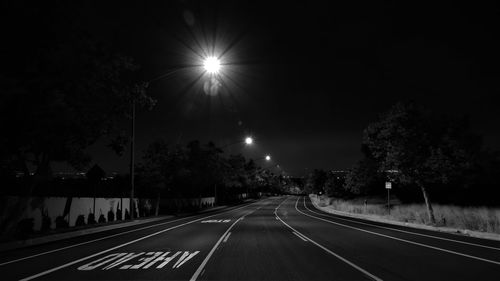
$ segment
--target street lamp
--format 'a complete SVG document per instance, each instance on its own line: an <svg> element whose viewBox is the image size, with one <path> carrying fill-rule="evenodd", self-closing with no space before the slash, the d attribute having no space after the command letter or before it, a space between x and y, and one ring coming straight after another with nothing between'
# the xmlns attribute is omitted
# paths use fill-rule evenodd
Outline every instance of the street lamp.
<svg viewBox="0 0 500 281"><path fill-rule="evenodd" d="M251 137L247 137L245 138L245 142L247 145L251 145L253 142L253 138Z"/></svg>
<svg viewBox="0 0 500 281"><path fill-rule="evenodd" d="M253 144L253 138L249 136L248 135L245 139L232 143L227 144L221 147L221 149L227 148L227 147L238 144L245 143L245 145L249 146Z"/></svg>
<svg viewBox="0 0 500 281"><path fill-rule="evenodd" d="M130 185L131 185L129 206L130 212L130 218L133 219L134 217L135 178L135 127L136 105L136 97L132 97L131 108L131 131L130 144L131 148L130 165ZM216 56L212 56L204 59L203 66L206 72L212 75L217 75L221 67L220 61ZM142 85L136 85L135 91L138 93L145 90L149 85L152 82L165 78L179 70L175 70L150 80ZM245 140L245 144L252 144L253 141L251 137L247 137Z"/></svg>
<svg viewBox="0 0 500 281"><path fill-rule="evenodd" d="M204 68L208 73L213 74L217 74L220 68L220 62L218 58L216 57L208 57L204 60L203 64Z"/></svg>

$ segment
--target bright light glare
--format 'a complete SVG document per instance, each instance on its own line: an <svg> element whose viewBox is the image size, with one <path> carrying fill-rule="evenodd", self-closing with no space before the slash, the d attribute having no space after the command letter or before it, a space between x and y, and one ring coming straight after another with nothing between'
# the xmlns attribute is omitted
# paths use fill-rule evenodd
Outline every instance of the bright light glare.
<svg viewBox="0 0 500 281"><path fill-rule="evenodd" d="M253 139L251 137L247 137L245 140L245 142L247 145L251 145L253 143Z"/></svg>
<svg viewBox="0 0 500 281"><path fill-rule="evenodd" d="M270 161L271 160L271 156L270 155L266 155L265 157L266 161Z"/></svg>
<svg viewBox="0 0 500 281"><path fill-rule="evenodd" d="M208 73L216 73L218 72L220 68L220 64L219 60L215 57L209 57L205 59L203 64L205 69Z"/></svg>

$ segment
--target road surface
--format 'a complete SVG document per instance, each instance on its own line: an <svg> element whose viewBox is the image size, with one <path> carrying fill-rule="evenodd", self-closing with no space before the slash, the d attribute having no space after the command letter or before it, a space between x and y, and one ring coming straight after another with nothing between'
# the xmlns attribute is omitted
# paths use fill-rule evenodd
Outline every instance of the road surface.
<svg viewBox="0 0 500 281"><path fill-rule="evenodd" d="M0 253L0 280L6 280L500 280L500 242L413 229L377 223L323 213L313 207L308 197L286 196L271 198L217 212L163 221L90 235L19 250Z"/></svg>

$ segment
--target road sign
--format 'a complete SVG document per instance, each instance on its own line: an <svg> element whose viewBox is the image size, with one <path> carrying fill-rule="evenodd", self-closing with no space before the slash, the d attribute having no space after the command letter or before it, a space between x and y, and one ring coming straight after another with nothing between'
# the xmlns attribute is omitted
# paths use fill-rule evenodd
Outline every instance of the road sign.
<svg viewBox="0 0 500 281"><path fill-rule="evenodd" d="M385 185L386 190L387 189L391 189L392 187L392 183L390 182L386 182Z"/></svg>

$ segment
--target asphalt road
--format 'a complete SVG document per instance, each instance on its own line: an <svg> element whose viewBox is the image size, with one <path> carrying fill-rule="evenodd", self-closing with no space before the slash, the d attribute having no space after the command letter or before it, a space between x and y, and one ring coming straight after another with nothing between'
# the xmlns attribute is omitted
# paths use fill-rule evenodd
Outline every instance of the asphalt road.
<svg viewBox="0 0 500 281"><path fill-rule="evenodd" d="M500 280L500 242L395 226L326 214L314 208L308 198L291 196L271 198L217 212L169 220L81 237L20 250L0 253L0 280L6 280Z"/></svg>

